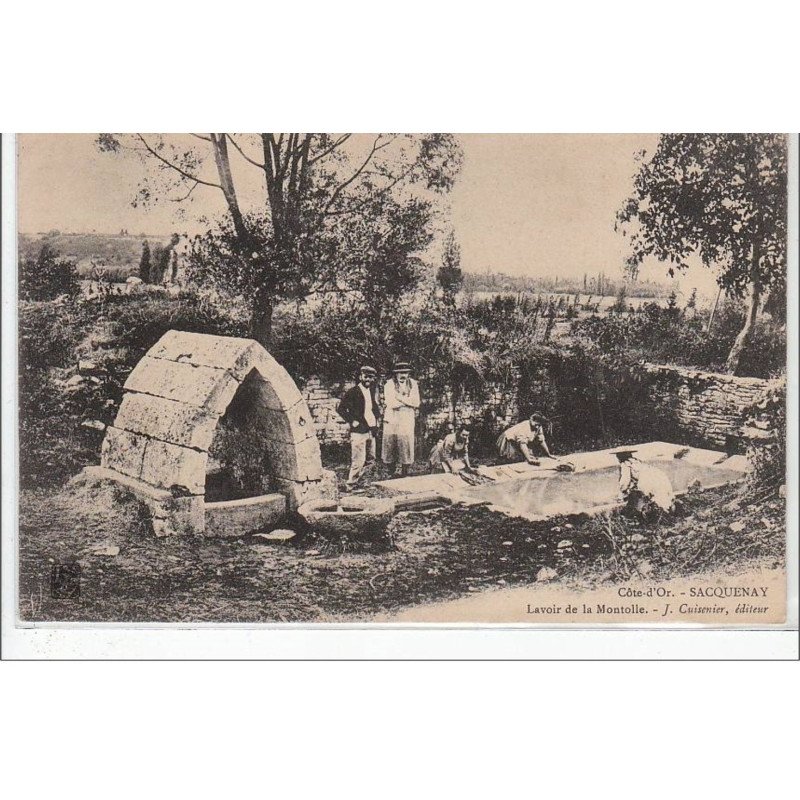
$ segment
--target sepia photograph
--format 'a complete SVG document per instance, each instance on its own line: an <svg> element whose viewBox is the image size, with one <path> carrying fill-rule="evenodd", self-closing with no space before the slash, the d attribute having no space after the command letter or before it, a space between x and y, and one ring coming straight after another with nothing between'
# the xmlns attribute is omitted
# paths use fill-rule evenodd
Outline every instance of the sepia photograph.
<svg viewBox="0 0 800 800"><path fill-rule="evenodd" d="M18 624L83 623L470 625L645 625L782 626L787 620L787 257L790 135L777 133L526 134L376 133L21 134L3 143L16 151L19 493L16 578Z"/></svg>

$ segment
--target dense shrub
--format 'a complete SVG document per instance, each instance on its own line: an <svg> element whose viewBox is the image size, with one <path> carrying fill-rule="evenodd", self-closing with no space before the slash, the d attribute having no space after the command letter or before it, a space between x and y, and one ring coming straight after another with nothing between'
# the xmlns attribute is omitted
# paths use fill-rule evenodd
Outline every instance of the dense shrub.
<svg viewBox="0 0 800 800"><path fill-rule="evenodd" d="M244 320L201 295L186 291L177 298L166 296L134 295L111 298L106 309L106 315L111 323L116 346L128 353L127 362L131 367L170 329L218 335L247 336L247 328Z"/></svg>
<svg viewBox="0 0 800 800"><path fill-rule="evenodd" d="M625 352L630 358L662 363L672 363L716 371L723 370L729 352L744 320L744 308L740 302L725 302L719 310L710 333L706 331L708 315L680 309L674 305L662 307L654 303L645 304L635 313L600 316L595 315L573 322L571 333L604 355L617 356ZM739 374L757 377L768 377L784 367L786 358L785 327L768 316L762 316L754 331L749 345L740 361Z"/></svg>
<svg viewBox="0 0 800 800"><path fill-rule="evenodd" d="M430 291L384 310L377 321L361 302L355 299L329 300L313 308L289 309L276 313L274 327L272 352L293 376L302 379L315 375L334 381L351 380L363 363L371 363L384 375L390 374L393 362L398 359L410 360L418 376L433 371L449 376L454 366L470 362L472 356L459 319L454 318L450 309Z"/></svg>
<svg viewBox="0 0 800 800"><path fill-rule="evenodd" d="M77 426L81 417L73 398L58 381L59 369L65 369L73 363L75 349L90 324L91 315L83 304L51 302L19 303L19 413L20 473L22 477L31 476L58 479L73 473L81 464L82 443Z"/></svg>
<svg viewBox="0 0 800 800"><path fill-rule="evenodd" d="M549 309L548 302L540 297L531 295L503 296L499 295L488 299L476 300L469 299L459 311L459 322L467 333L470 346L477 352L483 354L487 376L506 382L510 381L518 366L531 359L536 359L544 341Z"/></svg>
<svg viewBox="0 0 800 800"><path fill-rule="evenodd" d="M748 410L748 423L769 433L769 438L754 440L748 449L747 456L753 467L749 474L746 489L746 496L760 499L776 495L781 487L786 481L786 384L785 377L771 386L764 397Z"/></svg>
<svg viewBox="0 0 800 800"><path fill-rule="evenodd" d="M144 354L167 330L174 329L226 335L243 335L243 323L205 299L190 292L176 298L146 295L111 296L102 305L88 301L19 303L19 389L20 473L24 481L61 481L85 465L98 462L102 432L80 425L85 419L110 424L116 415L126 376ZM76 374L79 357L89 359L95 364L98 373L74 385L67 383Z"/></svg>
<svg viewBox="0 0 800 800"><path fill-rule="evenodd" d="M577 345L568 349L542 349L521 365L518 398L520 416L524 417L534 411L543 412L553 423L552 439L557 452L612 446L619 443L673 437L668 422L655 415L650 397L651 378L637 363L617 357L610 357Z"/></svg>
<svg viewBox="0 0 800 800"><path fill-rule="evenodd" d="M301 381L313 375L318 375L330 381L351 380L362 363L371 363L385 371L391 368L392 355L388 342L389 332L372 324L357 304L334 300L318 308L282 309L276 313L273 322L273 335L272 354L297 379Z"/></svg>
<svg viewBox="0 0 800 800"><path fill-rule="evenodd" d="M28 371L63 365L70 361L75 347L88 326L93 315L83 313L88 310L81 304L65 304L54 302L19 302L19 341L20 375L24 375Z"/></svg>
<svg viewBox="0 0 800 800"><path fill-rule="evenodd" d="M19 295L22 300L41 301L50 300L63 295L71 297L77 294L79 287L74 265L71 261L59 258L58 252L45 242L41 247L38 257L34 259L30 257L21 260L19 266Z"/></svg>

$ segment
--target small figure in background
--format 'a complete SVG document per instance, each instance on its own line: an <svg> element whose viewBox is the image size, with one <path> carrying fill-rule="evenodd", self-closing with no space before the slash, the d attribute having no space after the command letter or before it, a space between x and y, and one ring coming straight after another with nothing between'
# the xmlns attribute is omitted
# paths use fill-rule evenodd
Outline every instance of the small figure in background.
<svg viewBox="0 0 800 800"><path fill-rule="evenodd" d="M389 466L394 465L394 475L403 477L407 476L409 467L414 461L415 425L415 414L420 405L419 383L410 377L411 369L409 362L396 362L393 369L393 378L387 381L384 387L384 402L385 406L382 451L382 461Z"/></svg>
<svg viewBox="0 0 800 800"><path fill-rule="evenodd" d="M538 456L553 457L547 443L545 430L549 436L552 430L552 426L549 420L541 414L534 412L528 419L513 426L502 433L498 439L496 444L499 456L507 461L518 461L522 458L530 464L539 465Z"/></svg>
<svg viewBox="0 0 800 800"><path fill-rule="evenodd" d="M673 512L675 505L675 494L668 476L661 470L651 464L644 463L635 457L636 450L628 448L621 448L613 451L619 463L619 498L625 502L627 510L646 520L657 514Z"/></svg>

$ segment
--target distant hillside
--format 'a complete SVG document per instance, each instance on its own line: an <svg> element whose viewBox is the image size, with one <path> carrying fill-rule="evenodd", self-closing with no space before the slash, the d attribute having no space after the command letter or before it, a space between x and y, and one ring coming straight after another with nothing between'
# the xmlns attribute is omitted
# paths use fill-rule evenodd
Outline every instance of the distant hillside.
<svg viewBox="0 0 800 800"><path fill-rule="evenodd" d="M570 278L556 275L546 276L509 275L501 272L474 273L465 271L463 285L465 291L480 292L508 292L553 293L595 295L605 296L616 295L622 285L626 284L626 296L631 297L666 297L673 288L673 284L647 281L626 282L620 278L614 280L604 273L587 273L579 278Z"/></svg>
<svg viewBox="0 0 800 800"><path fill-rule="evenodd" d="M55 230L45 234L19 234L19 258L37 257L42 245L45 241L62 256L75 259L78 263L94 259L98 264L113 267L138 267L141 255L143 240L147 240L152 248L156 245L167 245L170 236L131 235L117 235L86 233L62 233Z"/></svg>

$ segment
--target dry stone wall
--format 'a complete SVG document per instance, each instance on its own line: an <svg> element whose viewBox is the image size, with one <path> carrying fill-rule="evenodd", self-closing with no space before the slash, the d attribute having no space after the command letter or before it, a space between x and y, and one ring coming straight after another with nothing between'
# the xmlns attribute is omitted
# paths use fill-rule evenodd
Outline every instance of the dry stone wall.
<svg viewBox="0 0 800 800"><path fill-rule="evenodd" d="M336 411L340 399L352 383L334 383L312 376L301 390L310 410L319 440L326 443L345 443L349 441L349 429ZM518 412L516 391L515 387L507 387L494 383L488 383L480 393L464 394L456 401L456 417L459 422L474 422L483 418L487 412L494 414L496 426L509 425L517 421ZM433 397L426 391L426 381L420 378L420 389L423 401L418 420L418 433L422 439L438 435L447 429L453 420L452 397L450 388Z"/></svg>
<svg viewBox="0 0 800 800"><path fill-rule="evenodd" d="M740 449L743 436L742 428L746 421L747 412L768 390L770 382L763 379L700 371L689 368L647 364L645 368L652 381L650 396L657 414L676 427L688 443L696 442L727 449Z"/></svg>
<svg viewBox="0 0 800 800"><path fill-rule="evenodd" d="M674 431L675 440L715 447L736 449L739 445L747 409L759 400L771 383L763 379L734 376L681 367L647 364L645 368L651 381L650 396L652 407L646 412L653 415L653 436L666 429ZM456 403L456 415L459 420L479 421L491 415L494 426L499 429L517 422L520 415L518 387L520 375L515 375L512 387L494 383L487 384L480 392L461 396ZM320 442L347 443L348 429L336 412L336 405L350 383L332 383L313 376L300 391L308 404ZM426 381L421 377L420 385L423 402L417 425L420 438L430 438L443 432L452 421L452 397L449 389L434 398L426 390ZM557 406L558 387L548 373L537 376L528 376L528 396L538 398L541 409Z"/></svg>
<svg viewBox="0 0 800 800"><path fill-rule="evenodd" d="M317 377L310 377L302 388L301 392L310 410L318 439L322 442L331 443L343 443L349 441L349 433L347 425L336 412L336 408L342 396L350 384L326 382Z"/></svg>

